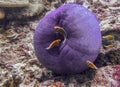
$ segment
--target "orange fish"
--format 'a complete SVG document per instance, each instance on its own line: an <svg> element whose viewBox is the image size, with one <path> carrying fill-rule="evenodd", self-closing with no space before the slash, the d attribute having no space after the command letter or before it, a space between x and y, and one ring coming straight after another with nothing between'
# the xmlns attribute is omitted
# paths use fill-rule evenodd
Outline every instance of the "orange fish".
<svg viewBox="0 0 120 87"><path fill-rule="evenodd" d="M93 69L98 69L92 62L88 60L87 63L88 67L92 68Z"/></svg>
<svg viewBox="0 0 120 87"><path fill-rule="evenodd" d="M60 44L61 40L59 39L58 39L54 41L49 45L49 47L45 48L48 50Z"/></svg>
<svg viewBox="0 0 120 87"><path fill-rule="evenodd" d="M67 35L66 31L61 27L57 26L54 27L54 28L57 33L61 34L64 38L63 44L66 40L67 36Z"/></svg>
<svg viewBox="0 0 120 87"><path fill-rule="evenodd" d="M110 49L114 47L113 45L112 45L103 46L107 49Z"/></svg>
<svg viewBox="0 0 120 87"><path fill-rule="evenodd" d="M5 17L5 12L1 10L0 11L0 19L4 19Z"/></svg>
<svg viewBox="0 0 120 87"><path fill-rule="evenodd" d="M102 37L108 40L113 40L114 38L114 36L112 35L106 35L108 36L104 36Z"/></svg>

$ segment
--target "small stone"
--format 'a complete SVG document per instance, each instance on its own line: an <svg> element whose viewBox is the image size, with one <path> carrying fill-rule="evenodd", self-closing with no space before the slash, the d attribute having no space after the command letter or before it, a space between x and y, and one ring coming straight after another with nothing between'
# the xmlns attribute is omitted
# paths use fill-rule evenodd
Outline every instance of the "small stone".
<svg viewBox="0 0 120 87"><path fill-rule="evenodd" d="M18 7L17 6L15 10L15 5L12 9L11 7L12 10L9 10L7 7L6 10L7 12L6 19L10 20L9 19L11 20L16 19L24 19L25 20L27 18L40 15L43 11L45 8L44 4L42 0L41 1L39 0L34 0L30 2L28 2L29 5L25 7L24 5L24 8L17 8L21 6L19 4ZM27 2L26 3L27 5Z"/></svg>
<svg viewBox="0 0 120 87"><path fill-rule="evenodd" d="M38 60L36 59L31 59L27 61L31 64L37 64L38 62Z"/></svg>
<svg viewBox="0 0 120 87"><path fill-rule="evenodd" d="M114 3L118 1L116 0L98 0L100 1L102 5L107 5L108 6L116 4Z"/></svg>
<svg viewBox="0 0 120 87"><path fill-rule="evenodd" d="M84 2L84 0L76 0L77 5L78 4L81 4L81 6Z"/></svg>
<svg viewBox="0 0 120 87"><path fill-rule="evenodd" d="M29 5L29 1L27 0L0 0L0 7L27 7Z"/></svg>
<svg viewBox="0 0 120 87"><path fill-rule="evenodd" d="M99 0L93 0L93 3L97 2Z"/></svg>
<svg viewBox="0 0 120 87"><path fill-rule="evenodd" d="M40 69L39 68L39 67L35 65L33 65L33 66L26 69L28 71L32 71L33 72Z"/></svg>
<svg viewBox="0 0 120 87"><path fill-rule="evenodd" d="M6 38L8 38L10 40L16 39L18 36L18 34L12 29L10 29L5 32L6 36Z"/></svg>
<svg viewBox="0 0 120 87"><path fill-rule="evenodd" d="M8 41L6 37L4 35L0 35L0 43L1 45L5 45Z"/></svg>
<svg viewBox="0 0 120 87"><path fill-rule="evenodd" d="M109 9L114 10L120 10L120 7L109 7Z"/></svg>
<svg viewBox="0 0 120 87"><path fill-rule="evenodd" d="M75 0L66 0L66 3L75 3Z"/></svg>

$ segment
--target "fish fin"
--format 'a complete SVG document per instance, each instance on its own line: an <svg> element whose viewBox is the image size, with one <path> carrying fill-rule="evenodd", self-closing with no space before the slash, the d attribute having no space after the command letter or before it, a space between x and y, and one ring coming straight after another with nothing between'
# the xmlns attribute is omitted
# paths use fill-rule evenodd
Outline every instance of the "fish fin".
<svg viewBox="0 0 120 87"><path fill-rule="evenodd" d="M50 47L47 47L46 50L50 50Z"/></svg>

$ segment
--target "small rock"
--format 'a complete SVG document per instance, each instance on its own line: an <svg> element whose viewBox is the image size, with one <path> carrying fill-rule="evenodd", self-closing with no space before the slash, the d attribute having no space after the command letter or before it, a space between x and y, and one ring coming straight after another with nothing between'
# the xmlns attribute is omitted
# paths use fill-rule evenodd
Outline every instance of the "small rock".
<svg viewBox="0 0 120 87"><path fill-rule="evenodd" d="M7 8L12 7L27 7L29 4L29 0L0 0L0 7L9 7Z"/></svg>
<svg viewBox="0 0 120 87"><path fill-rule="evenodd" d="M93 3L97 2L99 0L93 0Z"/></svg>
<svg viewBox="0 0 120 87"><path fill-rule="evenodd" d="M6 8L7 13L6 18L7 19L21 19L25 20L27 18L40 15L43 11L45 8L43 2L38 0L33 0L35 1L29 2L29 5L27 7L23 8Z"/></svg>
<svg viewBox="0 0 120 87"><path fill-rule="evenodd" d="M100 1L102 5L108 5L108 6L112 5L116 4L114 3L118 1L116 0L98 0Z"/></svg>
<svg viewBox="0 0 120 87"><path fill-rule="evenodd" d="M81 5L86 1L84 0L76 0L77 5L78 4L82 4Z"/></svg>
<svg viewBox="0 0 120 87"><path fill-rule="evenodd" d="M66 0L66 3L75 3L75 0Z"/></svg>
<svg viewBox="0 0 120 87"><path fill-rule="evenodd" d="M10 29L5 32L6 38L8 38L10 40L16 39L18 36L18 34L12 29Z"/></svg>
<svg viewBox="0 0 120 87"><path fill-rule="evenodd" d="M26 69L28 71L32 71L33 72L37 70L40 70L38 69L40 68L35 65L33 65L33 66Z"/></svg>

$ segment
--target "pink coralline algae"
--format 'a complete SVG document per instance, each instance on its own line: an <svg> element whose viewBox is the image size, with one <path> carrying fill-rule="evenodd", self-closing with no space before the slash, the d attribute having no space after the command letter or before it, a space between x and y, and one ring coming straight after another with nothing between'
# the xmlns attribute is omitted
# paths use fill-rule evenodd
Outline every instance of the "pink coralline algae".
<svg viewBox="0 0 120 87"><path fill-rule="evenodd" d="M91 85L91 87L120 87L120 65L110 65L112 66L108 66L100 68L96 71L96 74L94 79Z"/></svg>
<svg viewBox="0 0 120 87"><path fill-rule="evenodd" d="M35 52L40 62L48 69L49 69L58 74L74 74L79 73L83 71L88 68L86 61L88 60L92 62L94 62L99 52L101 44L101 34L99 24L99 22L94 14L84 7L80 5L74 4L66 4L64 5L63 5L54 11L53 11L47 15L43 18L42 18L37 27L35 31L34 38L34 44Z"/></svg>

